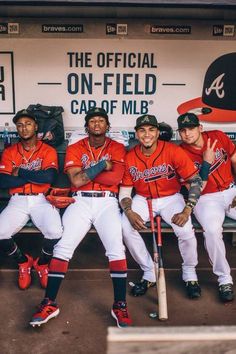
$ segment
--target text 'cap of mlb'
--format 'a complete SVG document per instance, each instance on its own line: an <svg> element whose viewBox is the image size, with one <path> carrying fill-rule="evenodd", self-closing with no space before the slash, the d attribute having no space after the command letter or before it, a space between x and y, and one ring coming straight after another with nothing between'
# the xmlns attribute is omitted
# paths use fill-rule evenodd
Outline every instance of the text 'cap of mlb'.
<svg viewBox="0 0 236 354"><path fill-rule="evenodd" d="M136 130L142 126L147 125L149 125L159 128L159 125L155 116L153 115L145 114L147 115L143 115L137 118L136 123L135 130Z"/></svg>
<svg viewBox="0 0 236 354"><path fill-rule="evenodd" d="M185 128L191 127L195 127L200 125L199 121L198 116L192 113L186 113L181 115L180 115L177 120L178 122L178 128L179 130Z"/></svg>
<svg viewBox="0 0 236 354"><path fill-rule="evenodd" d="M33 119L36 123L37 121L37 120L33 112L26 109L21 109L23 110L18 111L14 117L13 116L13 120L14 124L16 124L18 120L19 119L23 117L27 117Z"/></svg>
<svg viewBox="0 0 236 354"><path fill-rule="evenodd" d="M108 115L106 111L102 108L96 107L95 107L91 108L91 109L87 111L87 113L85 117L85 121L88 122L90 118L94 117L95 116L99 116L104 117L107 121L108 123Z"/></svg>

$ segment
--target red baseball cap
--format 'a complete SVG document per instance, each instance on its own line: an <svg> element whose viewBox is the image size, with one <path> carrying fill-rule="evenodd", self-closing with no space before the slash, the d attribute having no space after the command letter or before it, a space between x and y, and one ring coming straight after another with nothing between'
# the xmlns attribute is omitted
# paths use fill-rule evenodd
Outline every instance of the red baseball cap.
<svg viewBox="0 0 236 354"><path fill-rule="evenodd" d="M179 114L190 113L196 114L201 121L224 123L236 122L236 52L232 52L218 57L209 67L205 75L203 87L202 96L183 103L178 106L177 110Z"/></svg>

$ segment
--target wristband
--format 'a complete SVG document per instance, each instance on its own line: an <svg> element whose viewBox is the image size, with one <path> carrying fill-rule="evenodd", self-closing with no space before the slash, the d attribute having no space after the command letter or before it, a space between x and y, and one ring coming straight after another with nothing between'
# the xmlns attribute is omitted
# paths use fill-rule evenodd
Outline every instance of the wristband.
<svg viewBox="0 0 236 354"><path fill-rule="evenodd" d="M103 160L99 162L95 165L84 170L84 171L89 179L92 180L100 173L106 168L106 162L107 161Z"/></svg>
<svg viewBox="0 0 236 354"><path fill-rule="evenodd" d="M208 180L208 176L210 171L211 164L206 161L203 161L203 162L200 169L199 174L203 181L207 181Z"/></svg>

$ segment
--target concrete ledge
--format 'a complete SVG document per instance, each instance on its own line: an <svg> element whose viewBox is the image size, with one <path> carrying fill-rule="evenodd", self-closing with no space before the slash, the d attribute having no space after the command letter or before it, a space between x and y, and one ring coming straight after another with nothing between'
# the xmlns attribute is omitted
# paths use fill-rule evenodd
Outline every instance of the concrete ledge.
<svg viewBox="0 0 236 354"><path fill-rule="evenodd" d="M191 354L210 353L214 354L231 353L235 353L236 341L236 326L191 326L187 327L180 326L167 328L159 327L141 327L121 329L110 327L108 328L107 343L107 354L120 354L145 353L152 354L156 353L165 354L182 354L186 353Z"/></svg>

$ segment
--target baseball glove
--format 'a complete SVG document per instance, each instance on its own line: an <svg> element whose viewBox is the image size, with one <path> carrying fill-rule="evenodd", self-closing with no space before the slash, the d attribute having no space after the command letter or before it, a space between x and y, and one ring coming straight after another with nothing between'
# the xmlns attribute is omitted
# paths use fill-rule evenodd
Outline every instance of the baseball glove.
<svg viewBox="0 0 236 354"><path fill-rule="evenodd" d="M68 188L52 188L50 192L46 197L46 198L51 204L57 208L65 208L71 204L75 202L75 200L74 198L69 196L70 189Z"/></svg>

